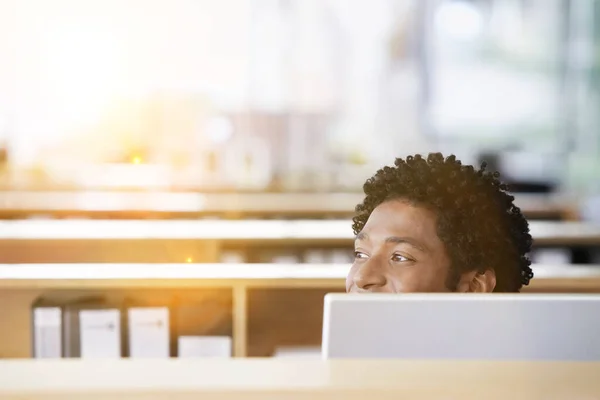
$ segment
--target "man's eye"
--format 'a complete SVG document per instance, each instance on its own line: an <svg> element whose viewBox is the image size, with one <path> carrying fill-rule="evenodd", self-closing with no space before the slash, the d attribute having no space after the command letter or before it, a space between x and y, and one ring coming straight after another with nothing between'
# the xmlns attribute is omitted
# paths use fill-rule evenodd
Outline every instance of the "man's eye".
<svg viewBox="0 0 600 400"><path fill-rule="evenodd" d="M399 254L394 254L392 257L392 261L396 262L400 262L413 261L406 257Z"/></svg>
<svg viewBox="0 0 600 400"><path fill-rule="evenodd" d="M364 253L359 251L355 251L354 254L355 259L366 259L368 256Z"/></svg>

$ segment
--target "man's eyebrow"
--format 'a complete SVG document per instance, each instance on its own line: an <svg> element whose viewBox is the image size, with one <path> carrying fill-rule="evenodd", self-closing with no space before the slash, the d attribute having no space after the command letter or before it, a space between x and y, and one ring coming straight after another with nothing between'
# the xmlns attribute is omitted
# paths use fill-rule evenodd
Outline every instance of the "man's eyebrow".
<svg viewBox="0 0 600 400"><path fill-rule="evenodd" d="M391 236L393 237L387 237L385 240L386 244L387 243L407 244L418 249L425 252L427 250L426 246L422 244L418 241L412 238Z"/></svg>
<svg viewBox="0 0 600 400"><path fill-rule="evenodd" d="M356 240L367 240L368 238L368 234L362 231L358 233L355 239Z"/></svg>
<svg viewBox="0 0 600 400"><path fill-rule="evenodd" d="M385 242L387 243L406 244L410 245L415 248L422 251L427 251L427 247L423 244L416 240L412 238L406 237L402 237L393 236L385 238ZM369 235L365 232L361 232L356 236L356 240L369 240Z"/></svg>

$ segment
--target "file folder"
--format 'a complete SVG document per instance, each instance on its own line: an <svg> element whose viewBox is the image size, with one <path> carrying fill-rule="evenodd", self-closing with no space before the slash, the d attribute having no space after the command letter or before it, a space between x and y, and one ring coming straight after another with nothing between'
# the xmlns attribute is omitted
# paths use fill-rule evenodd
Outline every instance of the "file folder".
<svg viewBox="0 0 600 400"><path fill-rule="evenodd" d="M122 312L120 304L109 302L103 298L86 298L66 305L64 310L63 325L64 356L70 358L120 358L123 354L123 343Z"/></svg>
<svg viewBox="0 0 600 400"><path fill-rule="evenodd" d="M232 338L229 336L178 336L178 358L203 358L212 357L229 358L232 354Z"/></svg>
<svg viewBox="0 0 600 400"><path fill-rule="evenodd" d="M130 300L126 302L127 332L126 355L132 358L169 358L174 353L171 338L171 311L169 305L156 305L144 304Z"/></svg>
<svg viewBox="0 0 600 400"><path fill-rule="evenodd" d="M34 358L61 358L63 353L62 332L62 320L63 308L61 302L51 300L51 299L40 297L32 305L32 354Z"/></svg>

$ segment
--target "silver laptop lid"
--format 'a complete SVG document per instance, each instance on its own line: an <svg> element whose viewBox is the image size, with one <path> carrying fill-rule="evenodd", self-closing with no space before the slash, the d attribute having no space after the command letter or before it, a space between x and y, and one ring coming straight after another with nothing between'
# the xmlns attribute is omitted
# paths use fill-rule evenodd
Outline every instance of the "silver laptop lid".
<svg viewBox="0 0 600 400"><path fill-rule="evenodd" d="M498 294L328 294L325 299L323 330L323 358L392 358L415 359L541 360L600 361L600 295L544 295Z"/></svg>

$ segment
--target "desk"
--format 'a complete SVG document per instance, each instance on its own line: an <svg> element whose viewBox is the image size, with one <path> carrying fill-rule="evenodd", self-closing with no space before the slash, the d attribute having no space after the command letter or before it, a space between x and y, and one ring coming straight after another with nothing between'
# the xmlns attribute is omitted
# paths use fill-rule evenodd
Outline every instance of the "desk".
<svg viewBox="0 0 600 400"><path fill-rule="evenodd" d="M260 332L258 341L265 343L264 348L270 349L272 344L280 339L275 329L269 329L269 324L276 323L289 337L289 341L299 340L309 342L304 344L319 345L321 332L323 296L327 292L344 291L348 265L323 264L319 265L225 264L76 264L6 265L0 265L0 326L11 326L11 329L0 329L0 357L29 357L31 343L30 306L35 298L49 291L67 293L71 295L90 292L115 293L135 291L136 297L156 300L160 296L168 296L174 293L182 293L191 298L198 295L201 288L208 289L216 288L225 289L232 298L233 311L232 315L234 352L237 357L256 353L249 350L252 332ZM600 292L600 266L559 266L533 265L536 276L523 292ZM306 331L299 334L295 332L299 326Z"/></svg>
<svg viewBox="0 0 600 400"><path fill-rule="evenodd" d="M21 218L33 215L108 217L114 218L123 217L129 218L139 216L161 218L170 217L189 218L209 215L238 218L251 216L256 217L282 216L289 217L317 217L329 216L348 217L353 214L355 206L363 200L365 194L358 192L348 193L214 193L175 192L78 191L0 191L0 217ZM528 218L537 219L571 219L576 213L576 202L561 195L516 194L515 204L519 206Z"/></svg>
<svg viewBox="0 0 600 400"><path fill-rule="evenodd" d="M62 262L182 262L191 254L196 261L217 262L220 251L224 248L250 248L267 247L283 249L330 248L352 248L354 237L349 220L150 220L125 221L121 220L21 220L17 221L0 221L0 262L12 263ZM530 226L535 246L600 247L600 226L578 222L558 222L532 221Z"/></svg>
<svg viewBox="0 0 600 400"><path fill-rule="evenodd" d="M414 399L424 400L471 399L507 400L547 400L600 399L600 363L485 362L349 360L322 361L318 360L117 360L91 361L71 360L49 361L0 361L0 400L53 400L75 398L82 400L197 399L209 400L244 399L260 400L278 399L342 399L346 400L370 398L381 400Z"/></svg>

